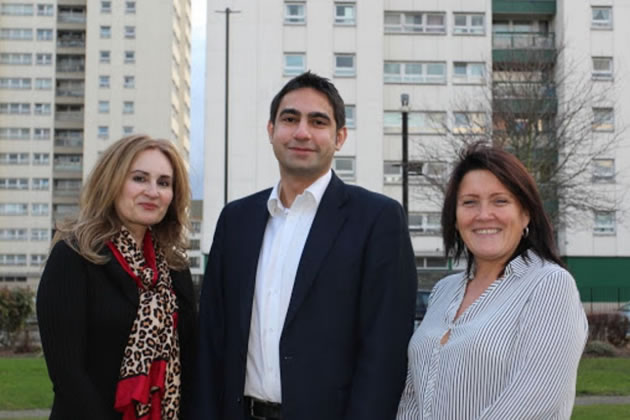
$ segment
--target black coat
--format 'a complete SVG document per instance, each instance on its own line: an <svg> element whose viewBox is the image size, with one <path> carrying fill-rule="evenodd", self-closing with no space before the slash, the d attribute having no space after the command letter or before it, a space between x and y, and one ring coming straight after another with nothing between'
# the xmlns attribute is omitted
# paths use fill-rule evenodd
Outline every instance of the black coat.
<svg viewBox="0 0 630 420"><path fill-rule="evenodd" d="M104 266L91 263L71 249L65 242L60 241L53 247L42 276L37 295L37 315L44 354L55 394L50 419L74 420L120 420L123 416L113 408L119 372L125 346L137 311L139 295L135 281L123 269L107 248L106 252L112 258ZM171 271L173 285L179 307L178 330L180 340L182 373L182 406L183 408L191 386L189 377L194 363L194 348L195 302L190 270ZM182 412L182 419L188 417Z"/></svg>
<svg viewBox="0 0 630 420"><path fill-rule="evenodd" d="M393 200L358 187L346 185L333 175L320 203L301 256L279 345L283 419L288 420L394 420L405 380L407 365L406 350L413 327L416 281L414 256L405 217L400 205ZM196 420L242 420L244 415L243 398L249 335L258 259L268 218L267 201L271 190L266 190L227 205L219 218L206 269L201 299L198 364L194 403Z"/></svg>

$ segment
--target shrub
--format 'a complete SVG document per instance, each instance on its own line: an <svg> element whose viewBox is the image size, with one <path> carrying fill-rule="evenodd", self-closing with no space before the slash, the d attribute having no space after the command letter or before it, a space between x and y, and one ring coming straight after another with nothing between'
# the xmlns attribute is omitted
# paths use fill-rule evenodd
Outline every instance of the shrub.
<svg viewBox="0 0 630 420"><path fill-rule="evenodd" d="M584 350L584 354L589 356L602 357L613 357L617 355L617 352L614 346L607 342L594 340L587 343L587 344Z"/></svg>
<svg viewBox="0 0 630 420"><path fill-rule="evenodd" d="M33 300L34 294L29 288L14 288L10 289L5 287L0 289L0 333L1 331L0 339L6 347L13 348L18 335L24 328L27 318L33 311Z"/></svg>
<svg viewBox="0 0 630 420"><path fill-rule="evenodd" d="M589 331L589 339L592 341L605 341L615 346L620 347L624 346L629 342L629 338L626 333L630 330L630 321L621 314L612 312L614 313L594 313L588 315Z"/></svg>

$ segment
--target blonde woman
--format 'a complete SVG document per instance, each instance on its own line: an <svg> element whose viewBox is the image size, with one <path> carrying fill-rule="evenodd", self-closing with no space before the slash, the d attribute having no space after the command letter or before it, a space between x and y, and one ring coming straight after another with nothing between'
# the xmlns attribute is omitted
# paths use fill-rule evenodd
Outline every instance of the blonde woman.
<svg viewBox="0 0 630 420"><path fill-rule="evenodd" d="M38 290L37 311L44 354L55 393L50 419L172 419L185 418L182 401L187 397L193 354L195 306L192 283L185 253L190 188L183 160L171 142L143 136L131 136L119 140L107 149L96 164L82 190L78 217L58 228Z"/></svg>

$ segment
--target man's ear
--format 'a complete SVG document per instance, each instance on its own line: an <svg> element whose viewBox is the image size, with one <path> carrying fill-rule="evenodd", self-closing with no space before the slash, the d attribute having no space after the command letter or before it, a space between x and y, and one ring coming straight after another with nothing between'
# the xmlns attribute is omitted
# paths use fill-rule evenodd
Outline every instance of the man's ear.
<svg viewBox="0 0 630 420"><path fill-rule="evenodd" d="M347 138L347 129L348 128L344 127L338 130L337 131L335 141L335 147L336 151L342 150L341 149Z"/></svg>
<svg viewBox="0 0 630 420"><path fill-rule="evenodd" d="M273 135L273 133L274 125L272 121L269 121L267 125L267 129L268 135L270 141L270 143Z"/></svg>

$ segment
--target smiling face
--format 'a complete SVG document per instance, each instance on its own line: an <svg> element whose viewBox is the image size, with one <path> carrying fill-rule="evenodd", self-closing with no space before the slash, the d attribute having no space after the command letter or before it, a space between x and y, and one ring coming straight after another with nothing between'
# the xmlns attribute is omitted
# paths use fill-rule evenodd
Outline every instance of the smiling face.
<svg viewBox="0 0 630 420"><path fill-rule="evenodd" d="M499 265L503 267L509 258L515 251L522 237L524 228L528 225L530 217L510 191L489 170L472 170L463 177L457 194L456 225L458 232L466 246L473 256L476 264L490 263Z"/></svg>
<svg viewBox="0 0 630 420"><path fill-rule="evenodd" d="M345 141L347 134L346 128L337 129L334 118L333 109L325 95L311 88L301 88L289 92L281 99L275 121L268 123L268 134L273 147L274 153L279 163L282 178L292 178L299 181L313 182L330 169L335 151L339 150Z"/></svg>
<svg viewBox="0 0 630 420"><path fill-rule="evenodd" d="M164 217L173 198L173 168L167 156L157 149L148 149L138 153L131 165L121 191L115 202L115 209L120 220L131 233L136 241L141 244L147 228L160 222Z"/></svg>

